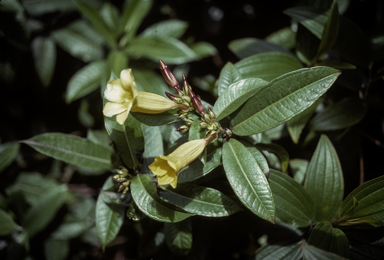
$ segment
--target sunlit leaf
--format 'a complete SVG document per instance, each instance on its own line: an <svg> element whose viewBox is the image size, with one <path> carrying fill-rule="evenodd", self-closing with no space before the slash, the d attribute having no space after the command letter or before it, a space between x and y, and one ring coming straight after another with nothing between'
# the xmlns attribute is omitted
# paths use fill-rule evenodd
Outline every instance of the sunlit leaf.
<svg viewBox="0 0 384 260"><path fill-rule="evenodd" d="M159 127L155 126L155 127L148 126L144 124L141 124L144 140L144 150L143 157L144 161L143 166L143 172L145 173L149 173L150 171L148 168L149 165L153 163L155 158L159 155L164 155L164 152L162 136Z"/></svg>
<svg viewBox="0 0 384 260"><path fill-rule="evenodd" d="M199 58L202 58L215 55L218 52L216 48L211 44L207 42L197 42L195 43L194 43L189 46L195 53Z"/></svg>
<svg viewBox="0 0 384 260"><path fill-rule="evenodd" d="M113 50L111 50L108 55L107 61L108 61L109 68L117 75L120 75L120 72L128 67L128 59L125 53L121 51Z"/></svg>

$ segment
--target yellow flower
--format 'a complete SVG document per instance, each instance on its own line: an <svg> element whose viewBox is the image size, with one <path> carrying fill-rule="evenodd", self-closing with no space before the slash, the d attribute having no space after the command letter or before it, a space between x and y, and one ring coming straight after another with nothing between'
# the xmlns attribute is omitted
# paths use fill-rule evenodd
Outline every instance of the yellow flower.
<svg viewBox="0 0 384 260"><path fill-rule="evenodd" d="M188 165L196 159L203 151L208 142L206 139L200 139L191 141L185 143L180 146L170 154L168 156L160 155L156 157L154 163L150 164L149 168L158 178L158 183L161 185L170 184L174 188L176 188L178 175L181 169Z"/></svg>
<svg viewBox="0 0 384 260"><path fill-rule="evenodd" d="M123 125L128 116L130 111L151 114L155 114L178 108L178 104L166 98L156 94L138 91L136 84L135 84L131 69L126 69L121 72L120 79L113 80L107 83L107 87L104 93L105 98L109 101L104 107L103 114L108 117L116 116L116 120L119 124Z"/></svg>

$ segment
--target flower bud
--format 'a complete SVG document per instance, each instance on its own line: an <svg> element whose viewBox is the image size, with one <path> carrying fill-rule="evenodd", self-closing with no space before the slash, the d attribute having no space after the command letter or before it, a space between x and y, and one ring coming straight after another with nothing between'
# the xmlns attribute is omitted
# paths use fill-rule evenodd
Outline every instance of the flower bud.
<svg viewBox="0 0 384 260"><path fill-rule="evenodd" d="M191 99L192 103L195 109L201 114L205 114L205 109L202 104L200 100L195 96L192 98Z"/></svg>
<svg viewBox="0 0 384 260"><path fill-rule="evenodd" d="M216 119L216 115L215 114L210 107L208 107L209 115L211 119Z"/></svg>
<svg viewBox="0 0 384 260"><path fill-rule="evenodd" d="M166 64L161 60L159 58L160 67L162 75L166 82L171 86L179 93L181 93L181 91L179 87L179 84L176 79L174 75L170 70Z"/></svg>
<svg viewBox="0 0 384 260"><path fill-rule="evenodd" d="M194 122L194 119L190 117L188 117L186 122L185 122L187 126L191 126Z"/></svg>
<svg viewBox="0 0 384 260"><path fill-rule="evenodd" d="M170 92L165 92L166 96L173 101L177 102L181 99L180 98L174 95L169 93Z"/></svg>
<svg viewBox="0 0 384 260"><path fill-rule="evenodd" d="M183 91L185 95L189 95L189 92L190 88L186 78L185 74L182 75L183 87Z"/></svg>
<svg viewBox="0 0 384 260"><path fill-rule="evenodd" d="M208 126L208 124L207 123L202 121L203 122L199 122L201 123L199 124L201 128L207 128Z"/></svg>
<svg viewBox="0 0 384 260"><path fill-rule="evenodd" d="M189 129L190 128L186 125L182 125L182 126L175 130L178 131L181 133L186 133Z"/></svg>
<svg viewBox="0 0 384 260"><path fill-rule="evenodd" d="M188 102L191 102L191 98L188 96L183 95L182 98L183 99Z"/></svg>

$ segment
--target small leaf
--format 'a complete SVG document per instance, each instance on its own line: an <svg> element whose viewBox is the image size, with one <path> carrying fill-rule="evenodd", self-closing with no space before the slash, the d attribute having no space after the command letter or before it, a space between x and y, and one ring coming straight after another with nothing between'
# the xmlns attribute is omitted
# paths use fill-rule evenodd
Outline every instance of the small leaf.
<svg viewBox="0 0 384 260"><path fill-rule="evenodd" d="M275 206L271 191L267 180L251 153L238 141L234 139L231 139L223 145L223 164L228 180L234 191L242 203L256 215L273 223L275 219Z"/></svg>
<svg viewBox="0 0 384 260"><path fill-rule="evenodd" d="M236 67L244 78L259 78L264 80L269 81L277 77L289 72L297 70L302 68L301 63L295 58L290 55L284 53L276 52L268 52L264 53L260 53L241 60L235 64Z"/></svg>
<svg viewBox="0 0 384 260"><path fill-rule="evenodd" d="M312 245L320 249L337 254L338 255L348 258L350 253L349 250L349 244L347 236L340 229L334 228L330 222L326 221L327 222L321 222L316 225L312 231L310 236L308 240L308 244Z"/></svg>
<svg viewBox="0 0 384 260"><path fill-rule="evenodd" d="M332 144L326 135L322 135L319 141L309 165L304 186L314 201L316 201L315 208L316 206L316 221L334 220L340 207L344 191L344 184L341 166L336 152Z"/></svg>
<svg viewBox="0 0 384 260"><path fill-rule="evenodd" d="M286 27L284 28L279 30L267 36L265 39L267 42L272 43L276 45L278 45L288 50L294 48L295 46L295 34L290 27Z"/></svg>
<svg viewBox="0 0 384 260"><path fill-rule="evenodd" d="M143 157L144 161L143 166L143 172L146 173L150 173L148 166L153 163L155 158L159 155L163 155L164 153L163 142L161 132L159 128L160 127L151 127L144 124L141 124L144 140L144 150Z"/></svg>
<svg viewBox="0 0 384 260"><path fill-rule="evenodd" d="M132 115L129 115L127 119L123 125L118 124L113 118L104 117L105 123L105 127L109 135L116 145L123 162L131 168L135 168L139 166L139 163L137 158L136 153L144 148L144 142L143 135L141 127L141 123L136 120Z"/></svg>
<svg viewBox="0 0 384 260"><path fill-rule="evenodd" d="M381 220L384 223L384 175L364 183L351 192L345 199L342 204L341 208L342 216L348 212L353 209L353 202L354 198L357 199L358 203L353 214L348 219L356 219L361 218Z"/></svg>
<svg viewBox="0 0 384 260"><path fill-rule="evenodd" d="M180 119L176 117L177 111L175 110L170 110L172 111L167 111L162 113L156 114L147 114L136 112L129 113L134 117L134 118L140 122L149 126L159 126L175 122L179 120Z"/></svg>
<svg viewBox="0 0 384 260"><path fill-rule="evenodd" d="M277 126L285 122L294 116L302 112L311 105L324 93L328 90L340 74L339 71L326 67L315 67L308 69L302 69L285 74L273 80L254 96L246 101L247 102L235 112L233 119L231 121L232 130L234 134L243 136L250 135L262 132Z"/></svg>
<svg viewBox="0 0 384 260"><path fill-rule="evenodd" d="M12 216L2 209L0 209L0 236L5 236L10 234L14 231L23 229L18 225L16 224L12 218Z"/></svg>
<svg viewBox="0 0 384 260"><path fill-rule="evenodd" d="M233 112L237 109L247 100L254 95L264 87L268 82L261 79L255 78L250 79L246 79L237 81L226 88L221 94L215 103L213 110L216 115L216 119L219 121L227 116Z"/></svg>
<svg viewBox="0 0 384 260"><path fill-rule="evenodd" d="M55 45L52 39L48 37L38 37L33 40L32 45L32 50L34 58L35 63L35 67L41 81L45 87L48 86L52 78L54 72L56 60L56 50Z"/></svg>
<svg viewBox="0 0 384 260"><path fill-rule="evenodd" d="M251 56L257 54L267 52L278 52L285 53L289 55L291 55L291 53L286 49L278 45L276 45L267 41L255 38L242 38L244 39L239 39L231 41L228 45L228 47L238 58L243 59Z"/></svg>
<svg viewBox="0 0 384 260"><path fill-rule="evenodd" d="M234 201L219 191L214 189L205 187L197 186L189 184L179 184L177 188L173 189L169 187L162 187L166 191L160 193L160 197L167 202L177 206L190 213L202 216L211 217L222 217L231 215L237 212L241 209Z"/></svg>
<svg viewBox="0 0 384 260"><path fill-rule="evenodd" d="M178 256L187 255L192 247L192 224L189 218L185 220L177 223L165 223L164 228L165 237L167 245L171 249L172 253Z"/></svg>
<svg viewBox="0 0 384 260"><path fill-rule="evenodd" d="M255 146L243 141L241 141L242 143L252 155L256 161L258 165L264 174L268 174L269 172L269 168L268 163L262 152L258 150Z"/></svg>
<svg viewBox="0 0 384 260"><path fill-rule="evenodd" d="M1 172L15 160L18 154L19 148L19 143L15 141L11 142L9 142L1 144L0 145L0 172Z"/></svg>
<svg viewBox="0 0 384 260"><path fill-rule="evenodd" d="M163 202L160 198L156 192L156 185L154 181L147 175L143 174L139 174L133 178L131 185L131 190L132 196L136 204L141 211L149 217L155 220L162 222L172 223L179 222L185 219L194 215L195 214L185 213L177 210L170 204Z"/></svg>
<svg viewBox="0 0 384 260"><path fill-rule="evenodd" d="M123 32L123 31L131 33L132 33L133 36L135 34L137 29L140 25L145 16L147 15L152 5L152 0L133 0L128 2L128 3L124 8L123 14L122 14L120 23L118 24L120 25L118 30L119 34Z"/></svg>
<svg viewBox="0 0 384 260"><path fill-rule="evenodd" d="M53 219L58 211L64 203L66 199L66 196L68 191L66 185L62 185L55 189L50 189L39 201L26 211L23 217L22 225L28 234L30 238L31 238L39 232L43 230Z"/></svg>
<svg viewBox="0 0 384 260"><path fill-rule="evenodd" d="M242 79L242 76L236 67L230 62L229 62L222 68L218 81L218 94L219 96L232 84Z"/></svg>
<svg viewBox="0 0 384 260"><path fill-rule="evenodd" d="M105 73L106 69L106 65L104 61L95 61L85 66L76 72L71 78L68 84L67 89L65 96L66 102L70 103L90 93L98 88L101 82L102 78Z"/></svg>
<svg viewBox="0 0 384 260"><path fill-rule="evenodd" d="M98 197L96 205L96 216L95 221L96 223L97 235L101 243L104 251L107 245L115 238L120 229L122 225L124 220L125 210L125 206L115 203L108 204L103 200L107 199L107 195L105 193L101 192ZM102 188L103 191L115 189L115 183L110 176L105 182Z"/></svg>
<svg viewBox="0 0 384 260"><path fill-rule="evenodd" d="M287 151L281 146L277 144L271 143L266 144L264 143L258 143L257 145L256 143L256 148L260 150L265 150L271 153L272 153L276 154L279 158L281 162L282 170L284 172L286 172L288 168L289 159L289 155Z"/></svg>
<svg viewBox="0 0 384 260"><path fill-rule="evenodd" d="M312 224L315 214L315 209L314 204L311 198L305 189L299 184L290 177L278 171L271 169L269 180L276 208L276 217L281 221L295 227L306 227Z"/></svg>
<svg viewBox="0 0 384 260"><path fill-rule="evenodd" d="M153 24L145 29L140 35L145 37L149 36L150 37L159 37L157 36L163 37L180 38L185 32L188 27L188 23L184 21L178 20L166 20Z"/></svg>
<svg viewBox="0 0 384 260"><path fill-rule="evenodd" d="M47 133L35 136L31 139L20 141L32 147L37 151L46 155L65 162L83 167L94 169L102 169L106 170L112 168L111 160L112 152L104 147L82 138L76 136L58 133Z"/></svg>
<svg viewBox="0 0 384 260"><path fill-rule="evenodd" d="M352 126L356 124L363 119L367 111L367 109L361 99L355 98L348 98L328 107L319 113L310 121L309 125L312 130L317 131L326 131L337 130Z"/></svg>
<svg viewBox="0 0 384 260"><path fill-rule="evenodd" d="M135 57L145 57L153 61L158 62L158 58L162 60L167 64L181 64L192 61L197 59L197 55L186 45L182 42L174 38L150 37L137 37L129 43L126 49L127 53Z"/></svg>

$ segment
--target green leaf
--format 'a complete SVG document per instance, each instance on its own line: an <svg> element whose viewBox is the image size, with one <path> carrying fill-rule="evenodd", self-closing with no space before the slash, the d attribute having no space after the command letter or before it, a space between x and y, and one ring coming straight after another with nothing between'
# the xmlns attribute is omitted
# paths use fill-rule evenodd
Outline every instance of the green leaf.
<svg viewBox="0 0 384 260"><path fill-rule="evenodd" d="M320 40L307 29L307 28L300 24L299 23L297 27L296 38L296 56L304 63L309 67L312 67L314 62L315 62L317 52L320 44Z"/></svg>
<svg viewBox="0 0 384 260"><path fill-rule="evenodd" d="M287 151L281 146L277 144L271 143L266 144L264 143L258 143L257 145L256 143L256 148L260 150L265 150L271 153L272 153L276 154L279 158L281 162L282 170L284 172L286 172L288 168L289 160L289 155Z"/></svg>
<svg viewBox="0 0 384 260"><path fill-rule="evenodd" d="M330 222L326 221L327 222L321 222L316 225L312 231L310 236L308 240L308 244L312 245L320 249L337 254L338 255L348 258L350 253L349 252L349 243L347 237L342 230L333 227Z"/></svg>
<svg viewBox="0 0 384 260"><path fill-rule="evenodd" d="M104 2L100 10L100 15L105 23L115 36L117 36L118 35L117 30L119 19L119 12L116 6L108 2Z"/></svg>
<svg viewBox="0 0 384 260"><path fill-rule="evenodd" d="M135 34L137 29L140 25L145 16L147 15L152 5L152 0L132 0L130 1L129 1L127 6L124 7L124 9L123 13L121 17L119 29L118 30L119 34L124 31L127 32L131 33L133 35Z"/></svg>
<svg viewBox="0 0 384 260"><path fill-rule="evenodd" d="M301 63L296 59L290 55L284 53L278 52L267 52L254 55L243 59L235 64L235 65L243 77L244 78L259 78L264 80L269 81L277 77L289 72L296 70L303 68L302 67Z"/></svg>
<svg viewBox="0 0 384 260"><path fill-rule="evenodd" d="M68 191L66 185L62 185L55 189L50 189L41 199L25 212L25 214L23 217L22 225L28 234L30 238L37 234L37 233L41 231L52 221L55 216L57 212L65 202Z"/></svg>
<svg viewBox="0 0 384 260"><path fill-rule="evenodd" d="M255 38L242 38L244 39L239 39L231 41L228 45L228 47L238 58L243 59L251 56L257 54L267 52L278 52L285 53L289 55L291 55L291 53L286 49L278 45L276 45L267 41Z"/></svg>
<svg viewBox="0 0 384 260"><path fill-rule="evenodd" d="M290 119L287 123L287 128L292 140L295 144L298 144L300 137L301 133L308 121L312 116L319 104L322 103L323 99L319 98L318 100L313 103L310 107L304 110L304 111Z"/></svg>
<svg viewBox="0 0 384 260"><path fill-rule="evenodd" d="M151 127L144 124L141 124L144 140L144 150L143 157L144 161L142 169L143 169L142 172L146 173L150 173L148 166L153 163L155 158L159 155L164 155L163 141L162 138L161 132L159 127L155 126L156 127Z"/></svg>
<svg viewBox="0 0 384 260"><path fill-rule="evenodd" d="M302 243L301 248L304 260L346 260L347 258L342 257L333 253L326 251L305 243Z"/></svg>
<svg viewBox="0 0 384 260"><path fill-rule="evenodd" d="M0 145L0 172L1 172L15 160L18 154L20 144L16 141L12 141L14 142L9 142L1 144Z"/></svg>
<svg viewBox="0 0 384 260"><path fill-rule="evenodd" d="M231 122L232 130L234 134L241 135L251 135L265 131L281 124L303 111L315 102L321 95L325 93L328 89L335 81L340 74L339 71L326 67L313 67L315 68L302 69L285 74L273 80L254 96L247 101L235 114Z"/></svg>
<svg viewBox="0 0 384 260"><path fill-rule="evenodd" d="M121 51L117 50L111 50L108 55L108 56L107 60L110 68L116 75L120 75L120 72L128 67L128 59L125 53Z"/></svg>
<svg viewBox="0 0 384 260"><path fill-rule="evenodd" d="M101 192L98 197L96 205L96 216L95 221L96 223L97 235L101 243L104 251L107 245L115 238L119 231L122 225L124 220L125 210L125 206L115 203L106 204L104 200L108 199L105 193ZM104 184L102 188L103 191L115 189L115 184L111 177L109 177Z"/></svg>
<svg viewBox="0 0 384 260"><path fill-rule="evenodd" d="M179 222L185 219L194 215L195 214L186 213L176 210L173 206L162 201L156 192L156 186L155 181L151 179L148 175L143 174L139 174L133 178L131 185L131 190L132 196L136 204L141 211L149 217L157 221L170 223Z"/></svg>
<svg viewBox="0 0 384 260"><path fill-rule="evenodd" d="M166 84L163 78L160 76L154 71L152 70L136 69L132 71L139 91L151 92L152 93L160 95L166 97L165 92L166 91L170 92L170 89Z"/></svg>
<svg viewBox="0 0 384 260"><path fill-rule="evenodd" d="M281 221L292 226L297 227L307 227L312 224L315 214L315 209L314 204L311 198L306 190L299 184L287 175L278 171L271 169L269 180L276 208L276 217Z"/></svg>
<svg viewBox="0 0 384 260"><path fill-rule="evenodd" d="M353 214L348 219L373 219L380 220L384 223L384 176L382 176L371 180L367 182L358 187L349 194L342 203L341 210L342 215L346 214L353 209L353 198L357 199L358 203L355 209Z"/></svg>
<svg viewBox="0 0 384 260"><path fill-rule="evenodd" d="M15 223L11 215L2 209L0 209L0 236L5 236L10 234L14 231L23 229L20 226Z"/></svg>
<svg viewBox="0 0 384 260"><path fill-rule="evenodd" d="M223 150L223 165L229 182L235 193L243 204L255 214L260 217L274 223L275 219L275 206L271 191L267 180L251 153L238 141L234 139L230 139L228 142L224 143Z"/></svg>
<svg viewBox="0 0 384 260"><path fill-rule="evenodd" d="M315 115L309 124L310 130L319 131L326 131L337 130L345 128L352 126L356 124L363 119L367 111L365 104L360 99L356 98L348 98L341 101L336 104L331 105L319 113Z"/></svg>
<svg viewBox="0 0 384 260"><path fill-rule="evenodd" d="M290 27L286 27L284 28L279 30L269 35L265 38L266 41L273 44L278 45L288 50L294 48L295 44L295 34Z"/></svg>
<svg viewBox="0 0 384 260"><path fill-rule="evenodd" d="M316 211L316 220L318 221L333 220L336 216L340 207L344 191L344 184L341 166L336 152L331 142L326 135L322 135L319 141L309 165L304 186L315 203Z"/></svg>
<svg viewBox="0 0 384 260"><path fill-rule="evenodd" d="M268 174L269 172L269 168L268 163L262 152L258 150L255 146L248 143L244 141L241 141L242 143L252 155L256 161L258 165L264 174Z"/></svg>
<svg viewBox="0 0 384 260"><path fill-rule="evenodd" d="M178 112L175 110L170 110L172 111L167 111L162 113L156 114L148 114L136 112L132 112L130 113L134 118L140 122L149 126L158 126L167 124L175 122L179 120L175 115Z"/></svg>
<svg viewBox="0 0 384 260"><path fill-rule="evenodd" d="M221 94L215 103L213 110L216 115L216 119L219 121L229 115L237 109L247 100L269 83L261 79L255 78L250 79L246 79L237 81L226 88Z"/></svg>
<svg viewBox="0 0 384 260"><path fill-rule="evenodd" d="M294 180L298 182L299 184L303 184L306 174L309 162L307 160L303 159L291 159L289 163L290 169L291 169Z"/></svg>
<svg viewBox="0 0 384 260"><path fill-rule="evenodd" d="M166 192L160 192L160 197L167 202L177 206L190 213L202 216L211 217L222 217L231 215L241 210L241 208L231 199L220 191L210 188L192 185L190 184L179 184L176 190L168 186L163 188Z"/></svg>
<svg viewBox="0 0 384 260"><path fill-rule="evenodd" d="M344 62L337 60L322 60L324 61L317 62L316 65L319 66L326 66L331 67L337 69L356 69L356 66L352 64L345 62Z"/></svg>
<svg viewBox="0 0 384 260"><path fill-rule="evenodd" d="M187 45L180 41L174 38L150 37L137 37L132 40L126 48L126 52L136 58L145 57L153 61L158 62L158 58L162 60L167 64L181 64L195 60L198 58L194 51L190 49Z"/></svg>
<svg viewBox="0 0 384 260"><path fill-rule="evenodd" d="M195 140L201 139L205 137L206 129L202 128L201 129L200 122L202 121L198 120L195 120L190 127L188 132L189 136L188 140L190 141Z"/></svg>
<svg viewBox="0 0 384 260"><path fill-rule="evenodd" d="M301 249L300 247L301 243L292 243L294 244L289 244L285 245L277 244L268 245L262 248L256 252L256 254L252 260L300 260L302 257Z"/></svg>
<svg viewBox="0 0 384 260"><path fill-rule="evenodd" d="M336 41L338 36L339 28L339 20L340 20L337 1L333 1L333 3L323 32L319 48L318 49L315 60L321 59L323 55L325 55L332 48Z"/></svg>
<svg viewBox="0 0 384 260"><path fill-rule="evenodd" d="M216 168L221 164L221 158L222 152L221 147L217 148L217 147L213 145L209 145L207 148L208 150L205 164L203 164L201 160L196 160L187 166L182 169L179 173L178 179L178 183L181 183L190 182L200 178L206 175L212 171Z"/></svg>
<svg viewBox="0 0 384 260"><path fill-rule="evenodd" d="M105 127L109 135L116 145L119 153L124 163L131 168L138 168L139 164L136 153L144 148L144 142L143 135L141 127L141 123L135 119L132 115L129 115L126 121L121 125L116 122L114 118L104 117L105 123Z"/></svg>
<svg viewBox="0 0 384 260"><path fill-rule="evenodd" d="M76 72L71 78L68 84L65 96L66 102L70 103L90 93L98 88L105 73L106 69L106 65L104 61L95 61L85 66Z"/></svg>
<svg viewBox="0 0 384 260"><path fill-rule="evenodd" d="M114 35L105 22L99 12L96 8L88 4L83 2L77 1L76 3L77 7L83 16L89 21L105 40L109 45L113 49L116 45L115 37Z"/></svg>
<svg viewBox="0 0 384 260"><path fill-rule="evenodd" d="M189 218L185 220L177 223L165 223L164 228L165 238L166 242L172 253L178 256L187 255L192 247L192 224Z"/></svg>
<svg viewBox="0 0 384 260"><path fill-rule="evenodd" d="M218 81L218 87L217 85L218 90L218 94L219 96L232 84L242 79L242 76L238 70L231 62L227 62L227 64L222 68Z"/></svg>
<svg viewBox="0 0 384 260"><path fill-rule="evenodd" d="M67 27L59 30L55 30L52 35L56 43L64 50L73 56L85 62L95 61L101 59L103 56L103 49L102 47L103 39L94 31L95 30L83 21L77 21L72 23Z"/></svg>
<svg viewBox="0 0 384 260"><path fill-rule="evenodd" d="M178 20L164 20L166 21L161 21L157 23L153 24L145 29L140 35L144 37L155 37L159 36L162 37L179 38L183 35L188 27L188 23L184 21Z"/></svg>
<svg viewBox="0 0 384 260"><path fill-rule="evenodd" d="M104 147L79 137L60 133L46 133L35 136L31 139L20 141L30 146L39 152L54 158L65 162L83 167L94 169L102 169L109 170L112 166L111 162L112 152Z"/></svg>
<svg viewBox="0 0 384 260"><path fill-rule="evenodd" d="M110 150L113 151L113 149L111 141L112 141L108 134L105 130L96 130L88 129L87 134L87 139L96 144L97 144L101 145Z"/></svg>
<svg viewBox="0 0 384 260"><path fill-rule="evenodd" d="M28 0L23 0L22 2L24 7L28 13L34 16L44 15L44 14L61 11L59 12L69 11L73 9L75 9L74 1L72 0L65 1L57 0L42 0L38 1Z"/></svg>
<svg viewBox="0 0 384 260"><path fill-rule="evenodd" d="M49 239L45 241L44 246L44 251L46 259L50 259L63 260L67 259L70 250L69 241L61 239L62 240L59 240Z"/></svg>
<svg viewBox="0 0 384 260"><path fill-rule="evenodd" d="M88 101L86 99L82 99L78 111L77 115L80 122L83 126L90 128L94 126L95 122L95 120L89 110L90 109L90 105Z"/></svg>
<svg viewBox="0 0 384 260"><path fill-rule="evenodd" d="M207 42L198 42L191 44L190 47L200 59L201 58L212 56L216 54L218 52L216 48L211 44Z"/></svg>
<svg viewBox="0 0 384 260"><path fill-rule="evenodd" d="M33 40L32 45L32 50L34 58L35 67L40 79L44 86L48 86L52 78L54 72L56 60L56 50L55 45L52 39L48 37L38 37Z"/></svg>

